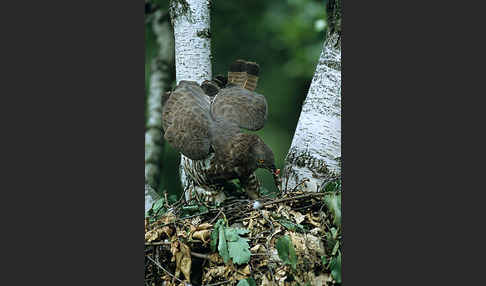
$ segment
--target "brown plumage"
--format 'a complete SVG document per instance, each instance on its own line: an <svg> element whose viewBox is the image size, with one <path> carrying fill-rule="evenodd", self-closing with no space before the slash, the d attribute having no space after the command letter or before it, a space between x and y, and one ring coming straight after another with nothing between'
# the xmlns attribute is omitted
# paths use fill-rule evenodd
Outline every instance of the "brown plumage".
<svg viewBox="0 0 486 286"><path fill-rule="evenodd" d="M192 160L198 160L186 168L190 177L199 185L209 185L222 181L238 178L250 197L256 199L259 186L253 172L258 168L264 168L270 170L274 175L278 173L274 163L274 156L272 151L257 135L244 133L239 129L257 130L262 129L267 118L267 103L264 96L253 91L256 87L257 77L259 69L257 64L239 60L231 65L227 81L224 77L219 76L212 80L203 82L201 86L194 82L181 81L167 100L163 109L163 127L165 131L165 138L170 145ZM200 168L196 171L188 169ZM209 159L209 164L203 160ZM254 77L249 79L248 74Z"/></svg>

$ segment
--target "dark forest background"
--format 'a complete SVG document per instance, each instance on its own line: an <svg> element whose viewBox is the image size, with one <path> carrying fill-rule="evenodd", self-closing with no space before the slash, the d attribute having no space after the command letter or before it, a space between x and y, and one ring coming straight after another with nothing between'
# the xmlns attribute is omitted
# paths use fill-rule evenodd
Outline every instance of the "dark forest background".
<svg viewBox="0 0 486 286"><path fill-rule="evenodd" d="M255 61L260 65L260 73L257 91L267 98L269 109L269 116L265 127L257 133L273 149L278 169L282 167L296 127L302 103L307 94L327 30L325 5L327 1L319 0L255 0L237 1L211 0L211 40L213 76L219 74L226 74L229 64L237 58ZM169 194L179 194L181 190L178 170L179 154L165 143L162 161L161 183L158 191L167 190ZM151 61L158 51L151 23L146 23L145 32L146 50L145 71L146 99L148 93ZM271 175L267 171L259 169L256 173L264 187L271 190L275 189ZM168 0L160 0L150 2L161 10L168 11ZM174 73L172 87L176 85Z"/></svg>

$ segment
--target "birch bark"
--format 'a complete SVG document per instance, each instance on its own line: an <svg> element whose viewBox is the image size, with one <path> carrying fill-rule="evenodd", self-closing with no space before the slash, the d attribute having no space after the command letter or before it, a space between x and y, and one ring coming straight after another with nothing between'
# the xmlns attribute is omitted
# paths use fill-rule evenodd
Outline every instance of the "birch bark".
<svg viewBox="0 0 486 286"><path fill-rule="evenodd" d="M212 76L211 63L210 19L210 4L209 0L172 0L170 4L171 16L173 22L175 43L176 80L178 84L182 80L196 81L200 84L205 80L210 80ZM189 179L182 166L184 163L192 167L193 161L181 154L181 163L180 172L182 185L184 190L189 186Z"/></svg>
<svg viewBox="0 0 486 286"><path fill-rule="evenodd" d="M158 54L152 61L151 66L150 88L147 102L148 116L145 138L145 209L150 208L153 202L158 198L157 194L153 189L157 189L160 181L161 165L162 165L161 158L163 151L162 116L162 95L170 88L170 84L172 80L172 71L174 63L174 40L170 29L167 15L160 10L154 12L152 23L152 27L159 47ZM153 188L149 193L147 184Z"/></svg>
<svg viewBox="0 0 486 286"><path fill-rule="evenodd" d="M323 187L325 183L341 175L341 77L340 8L336 11L328 11L330 28L330 32L323 46L314 76L306 98L303 104L301 113L287 157L282 183L284 189L292 189L304 180L309 179L303 185L303 189L307 191L316 191Z"/></svg>

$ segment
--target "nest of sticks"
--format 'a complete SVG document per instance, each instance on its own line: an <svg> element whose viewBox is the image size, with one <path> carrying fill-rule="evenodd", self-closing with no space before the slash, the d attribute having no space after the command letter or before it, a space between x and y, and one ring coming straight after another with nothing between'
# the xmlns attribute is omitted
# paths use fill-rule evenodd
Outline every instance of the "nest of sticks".
<svg viewBox="0 0 486 286"><path fill-rule="evenodd" d="M163 205L164 212L158 216L145 219L145 285L250 285L332 285L341 283L340 275L342 238L340 223L340 185L338 190L307 193L297 189L274 197L267 196L255 201L239 198L229 198L221 206L209 206L197 200L186 202L182 199L170 205L165 198Z"/></svg>

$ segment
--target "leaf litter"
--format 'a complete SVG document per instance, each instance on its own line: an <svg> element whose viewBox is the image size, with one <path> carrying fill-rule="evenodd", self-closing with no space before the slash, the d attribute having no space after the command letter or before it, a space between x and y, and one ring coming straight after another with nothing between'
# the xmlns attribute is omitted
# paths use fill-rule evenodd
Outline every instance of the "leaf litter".
<svg viewBox="0 0 486 286"><path fill-rule="evenodd" d="M218 206L212 206L193 201L187 202L180 201L170 206L165 213L145 220L145 281L146 285L214 285L276 285L280 286L315 285L339 285L341 281L342 234L341 229L341 192L340 188L318 193L307 193L298 190L273 197L267 197L259 200L263 208L253 209L253 201L239 198L230 198ZM196 211L188 216L186 209L189 204ZM160 267L151 261L147 256L159 263Z"/></svg>

